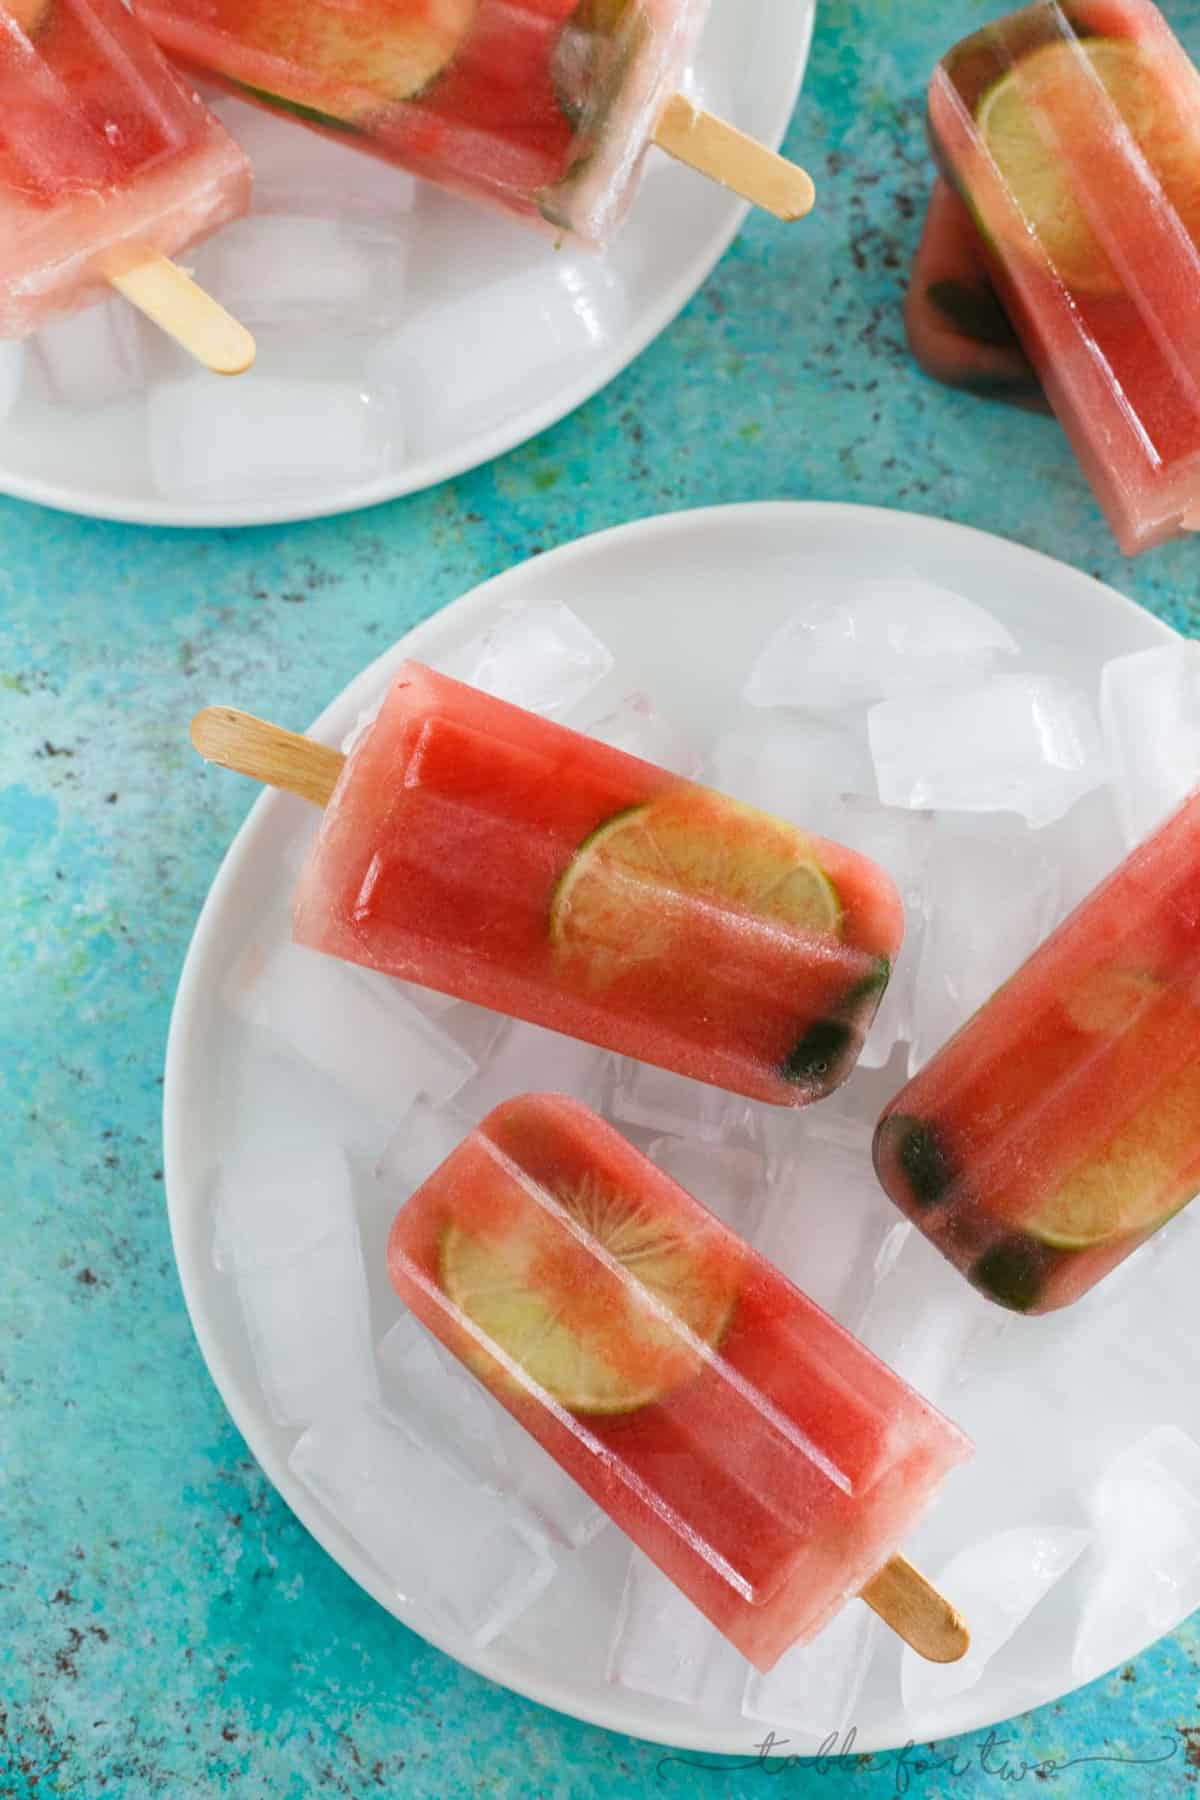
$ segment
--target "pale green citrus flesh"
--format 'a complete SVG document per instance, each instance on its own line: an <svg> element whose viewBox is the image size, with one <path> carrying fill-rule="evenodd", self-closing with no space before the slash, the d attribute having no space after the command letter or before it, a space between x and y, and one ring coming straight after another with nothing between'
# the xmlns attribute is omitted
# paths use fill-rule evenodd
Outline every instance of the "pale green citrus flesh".
<svg viewBox="0 0 1200 1800"><path fill-rule="evenodd" d="M5 10L20 29L28 36L32 36L45 22L54 5L54 0L5 0Z"/></svg>
<svg viewBox="0 0 1200 1800"><path fill-rule="evenodd" d="M1105 1146L1102 1154L1081 1167L1058 1186L1025 1224L1027 1232L1053 1248L1079 1250L1156 1229L1191 1199L1191 1194L1178 1192L1180 1173L1195 1161L1200 1137L1200 1066L1190 1065L1174 1076ZM1132 1027L1137 1015L1165 991L1162 981L1140 971L1102 970L1065 999L1064 1010L1077 1029L1107 1037ZM1152 1040L1147 1043L1147 1054L1153 1054Z"/></svg>
<svg viewBox="0 0 1200 1800"><path fill-rule="evenodd" d="M307 71L344 89L341 95L323 89L318 103L311 88L299 83L294 91L282 81L270 96L354 125L387 106L413 97L427 87L453 60L475 21L478 0L428 0L410 16L389 21L365 11L361 14L295 5L295 0L257 0L243 24L243 40L247 47L298 62Z"/></svg>
<svg viewBox="0 0 1200 1800"><path fill-rule="evenodd" d="M810 839L791 825L706 789L685 786L615 815L586 840L557 887L551 906L550 936L557 948L585 956L597 981L611 980L638 963L666 957L686 935L689 906L698 901L828 938L840 938L843 912L836 888L817 860Z"/></svg>
<svg viewBox="0 0 1200 1800"><path fill-rule="evenodd" d="M666 1215L597 1179L587 1177L572 1190L553 1196L570 1220L634 1281L627 1285L591 1265L586 1250L566 1244L566 1261L576 1281L554 1279L546 1222L535 1205L526 1222L493 1239L473 1235L454 1223L445 1228L440 1247L439 1283L459 1313L521 1370L530 1382L573 1413L620 1414L654 1403L698 1372L704 1358L676 1327L675 1320L702 1346L716 1346L729 1322L737 1296L728 1270L690 1249L685 1231ZM583 1328L578 1315L590 1302L604 1309Z"/></svg>
<svg viewBox="0 0 1200 1800"><path fill-rule="evenodd" d="M1118 292L1122 283L1072 191L1070 171L1054 148L1043 139L1030 106L1030 96L1053 116L1055 89L1073 92L1079 80L1078 57L1085 56L1158 178L1168 198L1194 236L1200 224L1200 185L1196 178L1196 144L1180 134L1162 74L1141 47L1130 40L1096 38L1075 43L1055 42L1032 52L985 93L975 115L981 136L1034 235L1069 288L1097 294Z"/></svg>

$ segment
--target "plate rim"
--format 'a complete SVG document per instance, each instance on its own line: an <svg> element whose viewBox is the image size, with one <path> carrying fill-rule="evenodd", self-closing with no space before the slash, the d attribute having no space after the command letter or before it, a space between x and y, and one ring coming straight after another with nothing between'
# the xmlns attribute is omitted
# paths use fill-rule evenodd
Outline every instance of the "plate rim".
<svg viewBox="0 0 1200 1800"><path fill-rule="evenodd" d="M0 495L82 518L176 530L243 529L335 518L429 491L492 462L553 428L606 388L656 342L700 290L741 231L752 206L729 193L724 219L648 312L644 323L607 356L552 398L451 450L353 486L332 502L257 501L239 505L230 501L181 503L164 500L80 499L69 487L44 477L15 475L0 462ZM762 141L778 151L794 117L810 58L818 0L804 0L794 71L777 118L773 119Z"/></svg>
<svg viewBox="0 0 1200 1800"><path fill-rule="evenodd" d="M215 1333L210 1330L185 1247L185 1221L201 1197L201 1188L186 1196L181 1147L191 1020L204 991L204 964L216 944L226 888L233 887L252 852L254 837L286 797L266 789L256 797L224 854L209 887L187 945L172 1006L165 1053L163 1104L164 1191L173 1257L190 1323L208 1373L226 1410L276 1494L335 1563L398 1622L454 1660L522 1697L580 1722L677 1751L747 1756L755 1746L732 1742L697 1719L629 1722L585 1701L550 1671L513 1670L493 1651L463 1647L436 1630L403 1615L386 1583L359 1549L290 1476L286 1461L256 1441L255 1422L245 1414ZM1145 622L1149 635L1167 643L1181 636L1170 625L1107 583L1067 562L997 533L917 511L842 501L781 500L728 503L653 515L571 539L535 558L522 559L446 603L373 659L336 693L307 730L320 737L334 711L353 704L360 688L371 688L389 664L419 652L423 638L437 633L449 613L462 623L501 600L508 585L519 585L530 562L562 568L575 559L586 560L638 540L665 539L722 524L752 525L757 521L794 519L799 530L829 522L897 522L939 538L946 534L1004 548L1069 574ZM984 1710L954 1728L954 1737L1006 1721ZM901 1748L859 1731L857 1749L884 1754ZM1024 1708L1023 1712L1063 1699L1097 1677L1091 1675ZM1153 1636L1120 1657L1114 1667L1140 1654L1159 1639ZM747 1739L757 1724L747 1719Z"/></svg>

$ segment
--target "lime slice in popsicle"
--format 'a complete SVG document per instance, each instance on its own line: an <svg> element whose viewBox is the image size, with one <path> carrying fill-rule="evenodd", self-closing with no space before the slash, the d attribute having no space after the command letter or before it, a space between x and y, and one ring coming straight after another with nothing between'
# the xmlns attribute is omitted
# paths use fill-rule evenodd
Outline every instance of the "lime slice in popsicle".
<svg viewBox="0 0 1200 1800"><path fill-rule="evenodd" d="M683 784L655 799L614 815L586 840L561 879L551 904L550 935L557 948L585 957L592 980L601 987L638 963L668 955L680 936L690 908L700 902L831 938L841 937L842 909L837 891L816 859L811 840L791 825L710 790Z"/></svg>
<svg viewBox="0 0 1200 1800"><path fill-rule="evenodd" d="M439 1273L441 1286L460 1314L537 1386L565 1408L581 1414L620 1414L657 1402L695 1376L703 1365L703 1347L717 1345L731 1318L736 1299L736 1263L692 1244L685 1227L651 1205L587 1176L578 1186L553 1196L575 1230L551 1231L539 1207L532 1206L527 1227L519 1223L504 1235L483 1238L452 1222L441 1237ZM588 1242L594 1242L608 1263L633 1278L627 1286L602 1271Z"/></svg>
<svg viewBox="0 0 1200 1800"><path fill-rule="evenodd" d="M452 62L475 20L478 0L429 0L382 20L375 13L299 5L293 0L253 0L239 29L245 47L300 65L322 84L321 105L314 105L312 88L289 92L285 81L270 89L256 86L247 91L318 123L356 126L386 106L416 96ZM325 83L341 85L343 94L331 94Z"/></svg>
<svg viewBox="0 0 1200 1800"><path fill-rule="evenodd" d="M1193 237L1200 235L1200 188L1196 183L1193 141L1178 130L1177 113L1161 69L1139 45L1128 39L1093 38L1074 43L1055 41L1030 53L985 92L975 113L978 129L1024 218L1068 287L1095 295L1120 292L1121 280L1077 201L1063 159L1040 133L1033 108L1054 117L1057 93L1072 96L1066 107L1078 106L1079 59L1084 57L1110 98ZM1023 234L1010 248L1018 251L1029 242Z"/></svg>
<svg viewBox="0 0 1200 1800"><path fill-rule="evenodd" d="M55 0L5 0L5 10L16 25L28 36L32 36L45 23Z"/></svg>
<svg viewBox="0 0 1200 1800"><path fill-rule="evenodd" d="M1194 1183L1184 1175L1189 1167L1195 1168L1200 1137L1200 1066L1191 1065L1168 1081L1153 1099L1109 1140L1102 1153L1086 1162L1050 1193L1022 1223L1027 1233L1058 1249L1082 1249L1158 1228L1193 1197Z"/></svg>

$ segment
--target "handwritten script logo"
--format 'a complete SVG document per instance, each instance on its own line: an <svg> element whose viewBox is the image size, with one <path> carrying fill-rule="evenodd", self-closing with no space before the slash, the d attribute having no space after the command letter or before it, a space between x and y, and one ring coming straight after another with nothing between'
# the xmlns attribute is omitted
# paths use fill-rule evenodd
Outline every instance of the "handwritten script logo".
<svg viewBox="0 0 1200 1800"><path fill-rule="evenodd" d="M889 1776L893 1793L907 1796L915 1780L936 1774L958 1780L977 1772L1010 1786L1034 1777L1043 1782L1086 1764L1109 1764L1146 1767L1168 1762L1179 1754L1183 1741L1174 1733L1164 1733L1159 1751L1144 1755L1127 1755L1104 1751L1068 1758L1047 1758L1030 1762L1018 1754L1005 1754L1017 1740L1001 1737L991 1728L979 1744L940 1751L936 1743L918 1746L911 1740L896 1752L863 1754L856 1750L857 1728L852 1725L844 1734L830 1733L815 1753L785 1754L788 1741L772 1731L754 1747L754 1757L718 1766L681 1754L662 1757L657 1766L659 1775L672 1766L704 1769L715 1778L753 1768L767 1777L778 1778L794 1767L824 1775L848 1772Z"/></svg>

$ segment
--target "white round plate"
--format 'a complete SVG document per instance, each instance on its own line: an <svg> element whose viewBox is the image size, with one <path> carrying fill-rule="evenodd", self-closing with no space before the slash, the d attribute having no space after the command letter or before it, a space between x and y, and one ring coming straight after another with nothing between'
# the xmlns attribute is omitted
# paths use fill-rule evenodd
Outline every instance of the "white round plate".
<svg viewBox="0 0 1200 1800"><path fill-rule="evenodd" d="M334 514L418 491L493 459L553 424L605 386L663 330L700 287L737 232L748 209L731 195L651 150L642 192L607 257L557 250L547 238L422 184L413 185L390 169L241 104L222 99L217 107L257 164L260 144L284 180L334 190L338 214L361 208L368 222L340 217L325 227L330 249L311 220L284 217L257 257L265 287L246 317L260 343L257 368L229 384L206 379L180 399L188 360L117 302L90 311L86 323L23 347L0 344L0 492L108 519L182 526L250 525ZM808 56L815 0L715 0L687 85L709 106L774 148L780 144L794 107ZM228 261L237 225L188 260L235 307L246 275ZM390 195L408 197L409 219L385 216ZM399 233L399 246L373 237L379 223ZM296 212L313 210L308 189Z"/></svg>
<svg viewBox="0 0 1200 1800"><path fill-rule="evenodd" d="M336 744L381 694L396 663L407 657L436 661L516 607L565 601L610 648L628 685L641 690L701 748L711 743L767 636L781 623L813 559L855 576L907 569L968 595L1008 625L1029 666L1071 677L1094 694L1101 663L1169 639L1168 628L1094 579L1015 544L963 527L907 514L839 504L743 505L654 519L586 539L511 569L424 623L362 673L320 716L313 734ZM223 983L248 937L269 917L283 922L293 873L315 826L315 812L291 796L261 795L230 850L204 907L180 982L169 1042L165 1091L166 1179L174 1246L188 1307L213 1378L253 1452L288 1504L341 1566L394 1614L482 1673L540 1702L591 1722L681 1747L744 1755L765 1733L732 1702L691 1710L609 1685L604 1664L627 1545L611 1528L581 1552L516 1628L483 1652L428 1629L288 1472L292 1434L274 1425L266 1410L229 1286L212 1261L214 1174L256 1112L254 1081L231 1102L221 1071L236 1064L239 1026L221 1000ZM1009 1525L1083 1523L1083 1493L1113 1450L1156 1424L1174 1423L1200 1437L1200 1407L1189 1354L1194 1273L1181 1285L1177 1267L1194 1245L1172 1235L1197 1230L1185 1214L1140 1255L1157 1259L1149 1272L1129 1266L1074 1309L1044 1320L1020 1319L978 1301L1001 1341L1001 1353L948 1407L978 1442L976 1463L953 1478L908 1549L935 1572L957 1549ZM1072 1689L1071 1632L1043 1610L1037 1627L950 1707L904 1715L892 1640L877 1654L855 1718L862 1751L989 1724ZM377 1247L388 1221L365 1217L375 1341L398 1314ZM1080 1429L1072 1430L1071 1392L1042 1392L1048 1355L1077 1372L1079 1342L1089 1344L1091 1376L1074 1391ZM1124 1308L1116 1355L1135 1342L1142 1385L1104 1360L1102 1305ZM348 1144L360 1127L349 1117L335 1121ZM1122 1661L1145 1646L1132 1640L1120 1646ZM786 1731L793 1751L817 1748ZM252 693L212 697L254 704Z"/></svg>

